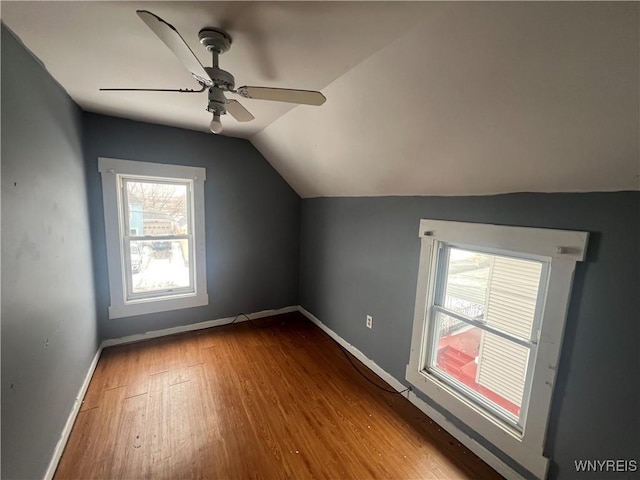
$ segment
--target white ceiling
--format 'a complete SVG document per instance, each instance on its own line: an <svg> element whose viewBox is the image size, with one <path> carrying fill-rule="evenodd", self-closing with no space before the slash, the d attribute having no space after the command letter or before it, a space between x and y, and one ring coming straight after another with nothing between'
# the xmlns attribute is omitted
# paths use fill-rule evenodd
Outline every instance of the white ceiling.
<svg viewBox="0 0 640 480"><path fill-rule="evenodd" d="M206 94L136 93L98 92L99 87L168 88L197 87L187 71L134 13L139 8L150 10L175 26L205 66L210 64L207 52L198 42L197 33L204 26L226 27L235 41L230 51L221 57L221 67L235 74L237 85L260 85L321 90L329 100L320 108L241 99L257 120L245 125L225 117L225 134L248 138L301 196L457 195L531 191L591 191L636 190L640 188L638 3L541 3L305 2L1 2L2 19L40 59L76 102L86 110L207 132Z"/></svg>
<svg viewBox="0 0 640 480"><path fill-rule="evenodd" d="M233 37L231 50L220 57L220 67L235 75L237 86L252 85L321 90L349 69L417 24L426 11L424 4L400 5L383 2L368 5L345 2L94 2L1 2L2 20L45 65L49 71L84 110L208 132L211 115L206 110L207 94L99 92L99 88L200 88L180 62L136 14L137 9L148 10L163 18L177 29L204 66L211 66L211 56L198 41L198 31L205 26L222 27ZM239 123L229 117L224 119L225 135L249 138L295 107L291 104L249 100L229 96L240 100L257 118L251 123Z"/></svg>

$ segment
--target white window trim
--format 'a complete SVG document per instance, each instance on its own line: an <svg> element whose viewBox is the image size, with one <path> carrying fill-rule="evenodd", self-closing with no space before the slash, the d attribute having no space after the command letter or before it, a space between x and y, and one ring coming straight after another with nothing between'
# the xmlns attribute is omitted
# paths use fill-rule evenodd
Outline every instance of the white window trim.
<svg viewBox="0 0 640 480"><path fill-rule="evenodd" d="M584 260L588 236L586 232L568 231L443 221L423 219L420 223L421 248L410 358L406 371L406 378L412 385L537 477L545 478L550 460L543 455L549 412L576 262ZM509 428L436 377L424 371L424 347L429 317L427 310L432 301L433 289L431 283L436 276L435 253L440 242L473 246L534 255L547 258L550 263L550 269L545 306L543 310L536 357L534 361L532 386L522 435Z"/></svg>
<svg viewBox="0 0 640 480"><path fill-rule="evenodd" d="M102 177L103 201L110 295L109 318L119 318L208 305L206 274L205 224L204 211L204 183L206 176L206 168L102 158L98 158L98 169ZM194 228L193 234L194 256L194 284L195 292L167 297L149 298L127 301L126 288L123 275L124 263L123 246L121 241L123 225L119 218L118 175L136 175L140 176L188 180L193 181L193 206Z"/></svg>

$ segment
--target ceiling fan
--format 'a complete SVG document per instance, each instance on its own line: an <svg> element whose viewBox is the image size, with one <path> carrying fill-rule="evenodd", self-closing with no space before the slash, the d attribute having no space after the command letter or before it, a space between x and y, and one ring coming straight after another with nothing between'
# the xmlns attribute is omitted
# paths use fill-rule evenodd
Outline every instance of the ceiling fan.
<svg viewBox="0 0 640 480"><path fill-rule="evenodd" d="M232 74L218 67L218 56L229 50L232 40L228 33L220 29L209 27L201 29L198 36L201 42L212 55L212 67L204 67L175 28L158 16L146 10L137 10L137 14L154 33L159 37L184 65L201 86L201 90L187 89L149 89L127 88L101 88L100 91L155 91L189 93L199 93L208 90L208 101L207 110L214 115L209 127L213 133L221 133L222 129L221 116L228 113L239 122L253 121L254 116L236 100L226 98L225 93L233 93L245 98L267 100L319 106L325 103L326 99L322 93L315 91L249 86L235 87L235 80Z"/></svg>

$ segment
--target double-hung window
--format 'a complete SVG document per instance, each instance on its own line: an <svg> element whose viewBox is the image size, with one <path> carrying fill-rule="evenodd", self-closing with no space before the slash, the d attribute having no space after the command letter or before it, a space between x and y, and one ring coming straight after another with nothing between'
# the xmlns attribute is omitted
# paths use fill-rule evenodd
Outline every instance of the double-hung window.
<svg viewBox="0 0 640 480"><path fill-rule="evenodd" d="M205 168L99 158L99 169L102 175L105 222L111 301L109 312L111 318L123 317L203 305L207 305L204 229L204 192Z"/></svg>
<svg viewBox="0 0 640 480"><path fill-rule="evenodd" d="M422 220L420 226L421 252L410 359L406 380L540 479L546 475L548 461L542 454L553 386L575 265L585 257L587 233L577 232L429 220Z"/></svg>
<svg viewBox="0 0 640 480"><path fill-rule="evenodd" d="M528 392L533 365L529 360L535 358L541 313L544 301L550 263L545 259L517 253L482 249L441 242L436 253L436 284L429 315L429 326L427 334L425 369L430 373L518 432L522 432L527 410Z"/></svg>

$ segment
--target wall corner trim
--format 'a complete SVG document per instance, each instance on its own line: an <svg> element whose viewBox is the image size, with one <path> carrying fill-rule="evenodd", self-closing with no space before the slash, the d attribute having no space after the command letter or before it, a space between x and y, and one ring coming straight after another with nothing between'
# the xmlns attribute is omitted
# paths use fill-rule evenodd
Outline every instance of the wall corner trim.
<svg viewBox="0 0 640 480"><path fill-rule="evenodd" d="M479 443L458 428L443 415L410 391L405 396L415 406L431 419L455 438L467 448L508 480L520 480L522 476ZM316 317L301 306L298 306L298 311L327 334L362 363L397 391L402 391L407 387L384 370L355 347L349 343L328 327Z"/></svg>

